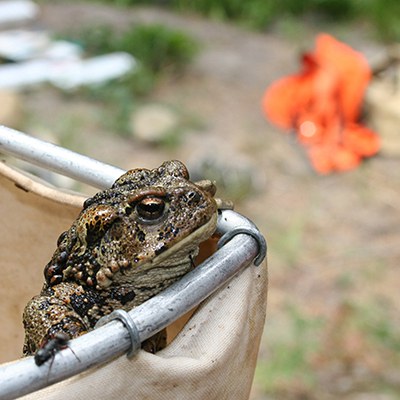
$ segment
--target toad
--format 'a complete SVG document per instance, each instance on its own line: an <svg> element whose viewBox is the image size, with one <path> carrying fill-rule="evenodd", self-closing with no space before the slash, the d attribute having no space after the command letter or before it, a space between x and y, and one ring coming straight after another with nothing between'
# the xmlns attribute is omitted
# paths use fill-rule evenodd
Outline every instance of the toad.
<svg viewBox="0 0 400 400"><path fill-rule="evenodd" d="M117 309L130 310L158 293L176 281L194 267L193 259L197 254L199 244L215 233L217 218L217 205L214 196L216 189L211 181L190 182L187 168L179 161L167 161L155 169L133 169L121 176L110 188L98 193L85 201L82 211L69 229L60 235L55 252L44 270L45 282L40 294L32 299L25 308L23 318L25 332L24 355L32 355L61 333L71 339L90 331L101 317ZM154 352L165 346L165 336L154 340L149 339L147 350Z"/></svg>

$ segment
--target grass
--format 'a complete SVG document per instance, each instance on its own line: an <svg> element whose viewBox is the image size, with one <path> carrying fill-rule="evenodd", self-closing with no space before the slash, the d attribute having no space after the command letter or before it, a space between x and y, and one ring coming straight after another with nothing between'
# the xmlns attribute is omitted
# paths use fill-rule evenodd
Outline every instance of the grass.
<svg viewBox="0 0 400 400"><path fill-rule="evenodd" d="M390 371L395 377L400 366L400 327L397 320L394 305L385 304L377 299L366 304L359 304L343 297L329 315L314 316L294 306L287 306L280 315L270 317L267 321L265 335L267 339L258 361L255 380L257 386L267 397L291 399L318 399L345 398L350 393L388 394L390 399L398 398L400 387L398 380L391 378ZM341 386L344 381L346 387Z"/></svg>
<svg viewBox="0 0 400 400"><path fill-rule="evenodd" d="M304 247L304 240L306 225L306 220L305 215L293 215L292 217L286 226L279 226L277 223L276 229L270 234L269 241L270 246L276 255L281 260L282 264L292 268L296 266Z"/></svg>
<svg viewBox="0 0 400 400"><path fill-rule="evenodd" d="M257 367L255 379L258 386L264 393L269 394L279 395L283 398L294 392L299 393L307 393L311 391L315 384L314 372L312 368L311 361L319 347L318 334L322 326L322 320L315 317L310 317L303 314L294 306L288 306L285 314L287 321L282 322L285 326L283 330L280 321L276 322L271 318L267 324L266 331L269 346L264 357L260 357Z"/></svg>
<svg viewBox="0 0 400 400"><path fill-rule="evenodd" d="M374 346L380 346L382 351L385 350L397 358L397 362L400 367L400 326L396 317L390 313L391 306L378 301L367 305L360 306L356 309L359 316L357 319L357 324L360 329L365 332L368 338L373 342Z"/></svg>

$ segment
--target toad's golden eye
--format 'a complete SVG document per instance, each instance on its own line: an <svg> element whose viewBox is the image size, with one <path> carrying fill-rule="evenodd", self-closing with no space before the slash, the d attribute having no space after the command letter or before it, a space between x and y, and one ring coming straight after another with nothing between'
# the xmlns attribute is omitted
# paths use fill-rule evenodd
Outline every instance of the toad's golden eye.
<svg viewBox="0 0 400 400"><path fill-rule="evenodd" d="M159 221L163 217L166 210L166 204L164 200L158 197L146 197L137 203L136 208L137 215L138 215L142 222L150 223Z"/></svg>

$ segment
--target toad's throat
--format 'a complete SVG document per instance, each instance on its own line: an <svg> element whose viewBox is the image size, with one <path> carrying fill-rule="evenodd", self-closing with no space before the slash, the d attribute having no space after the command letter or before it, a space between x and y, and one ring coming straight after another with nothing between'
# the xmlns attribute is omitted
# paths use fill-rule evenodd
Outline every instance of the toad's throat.
<svg viewBox="0 0 400 400"><path fill-rule="evenodd" d="M178 279L194 268L193 258L197 252L192 255L194 256L188 255L185 259L181 259L176 263L169 263L164 265L160 264L144 270L137 270L134 274L122 276L119 280L119 283L125 283L132 284L136 287L153 286L151 285L159 286L160 282L173 281Z"/></svg>
<svg viewBox="0 0 400 400"><path fill-rule="evenodd" d="M119 285L132 290L135 294L134 301L129 305L133 307L140 304L157 294L171 285L193 269L194 265L191 259L188 260L177 265L159 266L145 272L136 274L131 282L127 281ZM113 290L112 285L109 290Z"/></svg>

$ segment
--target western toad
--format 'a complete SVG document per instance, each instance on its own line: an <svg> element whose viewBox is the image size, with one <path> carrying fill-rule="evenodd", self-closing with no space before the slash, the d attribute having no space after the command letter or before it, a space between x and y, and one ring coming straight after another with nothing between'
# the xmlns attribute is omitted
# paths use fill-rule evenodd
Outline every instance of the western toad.
<svg viewBox="0 0 400 400"><path fill-rule="evenodd" d="M116 309L128 310L142 303L173 283L193 268L193 259L198 251L198 244L212 235L216 228L217 206L214 198L215 186L209 181L191 182L186 168L180 161L166 161L157 169L136 169L129 171L116 180L111 188L98 193L85 201L83 209L69 230L60 235L54 255L44 270L45 282L40 295L34 297L26 306L23 316L25 334L24 355L33 354L60 333L72 338L79 336L92 329L100 318ZM150 345L149 350L156 351L161 345Z"/></svg>

